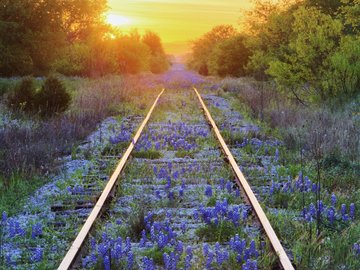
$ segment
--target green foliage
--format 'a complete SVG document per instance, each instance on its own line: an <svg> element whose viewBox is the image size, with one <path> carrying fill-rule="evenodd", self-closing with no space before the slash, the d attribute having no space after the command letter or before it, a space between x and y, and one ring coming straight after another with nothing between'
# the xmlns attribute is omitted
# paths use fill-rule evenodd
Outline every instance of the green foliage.
<svg viewBox="0 0 360 270"><path fill-rule="evenodd" d="M236 31L234 27L230 25L220 25L215 27L209 32L205 34L200 38L193 43L192 52L191 58L188 64L190 68L194 69L203 75L209 75L208 62L209 56L211 55L212 51L216 45L220 42L236 35Z"/></svg>
<svg viewBox="0 0 360 270"><path fill-rule="evenodd" d="M250 53L244 44L245 36L238 35L218 43L213 49L210 55L207 63L210 74L217 75L221 77L230 76L238 77L245 75L245 67L247 64Z"/></svg>
<svg viewBox="0 0 360 270"><path fill-rule="evenodd" d="M19 75L23 75L32 73L43 74L48 72L51 64L59 50L76 41L81 40L86 40L92 29L104 24L101 21L101 15L106 9L106 0L71 1L63 0L56 1L6 0L1 2L0 17L0 75L8 76Z"/></svg>
<svg viewBox="0 0 360 270"><path fill-rule="evenodd" d="M152 150L148 150L146 151L136 151L132 153L132 156L136 158L156 159L158 159L162 157L162 155L160 151Z"/></svg>
<svg viewBox="0 0 360 270"><path fill-rule="evenodd" d="M62 83L58 78L54 76L49 76L46 80L40 91L36 95L36 99L35 101L36 107L39 111L40 115L45 116L51 116L65 111L68 107L70 105L71 99L70 95L67 93L66 89Z"/></svg>
<svg viewBox="0 0 360 270"><path fill-rule="evenodd" d="M88 74L88 72L90 61L90 49L88 45L83 43L76 43L63 49L52 65L53 70L64 75L69 76L80 76Z"/></svg>
<svg viewBox="0 0 360 270"><path fill-rule="evenodd" d="M150 58L150 51L149 47L145 44L141 42L141 36L136 32L134 32L129 35L123 37L118 40L117 51L117 61L119 64L119 68L122 73L132 73L130 74L138 73L144 71L149 70Z"/></svg>
<svg viewBox="0 0 360 270"><path fill-rule="evenodd" d="M33 78L29 77L24 77L21 81L15 88L14 92L9 96L7 101L8 107L13 109L15 110L19 110L28 112L34 109L35 95L36 93Z"/></svg>
<svg viewBox="0 0 360 270"><path fill-rule="evenodd" d="M351 33L355 33L359 34L360 32L360 0L342 0L343 5L340 9L341 14L344 18L345 25L350 29L347 30Z"/></svg>
<svg viewBox="0 0 360 270"><path fill-rule="evenodd" d="M335 53L330 57L330 65L328 75L328 80L324 81L324 85L328 90L328 97L335 97L340 100L340 99L353 98L360 88L360 37L354 37L348 36L343 38L339 47Z"/></svg>
<svg viewBox="0 0 360 270"><path fill-rule="evenodd" d="M278 84L289 88L299 101L327 100L328 94L322 86L322 79L326 76L329 65L329 56L335 51L341 36L342 26L341 22L332 18L315 8L310 8L300 7L294 14L295 20L293 24L293 35L289 43L289 53L284 57L270 62L270 67L267 72L273 77Z"/></svg>
<svg viewBox="0 0 360 270"><path fill-rule="evenodd" d="M44 179L36 177L31 177L29 180L29 175L14 174L10 176L6 176L0 175L0 209L1 213L6 210L8 215L12 215L16 213L20 207L25 202L24 198L27 198L33 192L44 184Z"/></svg>
<svg viewBox="0 0 360 270"><path fill-rule="evenodd" d="M230 221L222 221L217 225L213 224L208 224L198 228L195 233L202 240L208 242L217 242L221 243L229 241L231 237L232 237L236 234L239 234L240 238L242 236L244 232L240 229L242 228L238 228Z"/></svg>

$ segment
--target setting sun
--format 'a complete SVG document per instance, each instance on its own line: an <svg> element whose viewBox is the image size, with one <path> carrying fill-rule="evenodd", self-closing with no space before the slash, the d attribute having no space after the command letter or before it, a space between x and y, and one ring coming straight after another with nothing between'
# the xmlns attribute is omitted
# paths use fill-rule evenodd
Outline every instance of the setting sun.
<svg viewBox="0 0 360 270"><path fill-rule="evenodd" d="M126 17L118 15L113 13L109 13L106 18L106 21L110 24L114 26L121 26L130 24L130 19Z"/></svg>

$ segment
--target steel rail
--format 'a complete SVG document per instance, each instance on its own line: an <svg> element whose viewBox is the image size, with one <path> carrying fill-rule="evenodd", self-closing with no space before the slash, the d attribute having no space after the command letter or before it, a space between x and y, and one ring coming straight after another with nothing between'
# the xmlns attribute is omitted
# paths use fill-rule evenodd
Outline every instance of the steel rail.
<svg viewBox="0 0 360 270"><path fill-rule="evenodd" d="M132 141L124 154L120 160L115 170L109 180L97 202L87 219L79 233L58 268L58 270L66 270L71 268L75 261L80 251L84 244L86 239L92 228L103 207L112 191L117 181L119 176L123 169L129 157L143 130L151 116L152 113L165 89L162 89L149 111L146 117L139 128L134 137Z"/></svg>
<svg viewBox="0 0 360 270"><path fill-rule="evenodd" d="M270 223L267 217L259 203L251 188L236 162L233 156L224 140L218 128L205 104L201 96L196 88L193 88L201 104L203 110L209 122L212 127L217 138L221 145L222 149L230 164L236 176L236 182L240 188L242 188L251 204L264 230L271 243L274 250L279 258L282 267L286 270L295 270L281 243Z"/></svg>

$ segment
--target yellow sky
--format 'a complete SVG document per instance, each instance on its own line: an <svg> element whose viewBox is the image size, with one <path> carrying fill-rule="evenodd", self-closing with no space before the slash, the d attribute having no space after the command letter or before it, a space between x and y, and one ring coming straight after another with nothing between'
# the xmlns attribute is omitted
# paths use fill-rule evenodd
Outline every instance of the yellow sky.
<svg viewBox="0 0 360 270"><path fill-rule="evenodd" d="M241 13L241 9L249 8L251 5L249 0L107 0L111 10L108 12L128 18L129 23L120 27L124 31L128 31L132 28L137 28L141 33L147 29L158 33L161 37L168 51L173 52L179 52L186 49L188 42L195 39L211 29L214 26L221 24L232 24L237 26Z"/></svg>

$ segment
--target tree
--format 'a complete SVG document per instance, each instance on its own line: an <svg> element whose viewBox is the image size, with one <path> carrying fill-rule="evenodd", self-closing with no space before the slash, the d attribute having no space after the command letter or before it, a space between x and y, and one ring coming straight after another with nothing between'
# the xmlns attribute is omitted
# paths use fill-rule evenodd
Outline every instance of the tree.
<svg viewBox="0 0 360 270"><path fill-rule="evenodd" d="M359 34L360 32L360 0L342 0L343 5L340 10L342 15L344 18L344 22L346 27L349 28L349 32L353 34Z"/></svg>
<svg viewBox="0 0 360 270"><path fill-rule="evenodd" d="M149 47L141 41L141 36L136 32L132 32L130 35L121 37L117 41L116 54L120 72L125 73L129 73L134 74L143 71L149 70L150 66L150 61L151 51Z"/></svg>
<svg viewBox="0 0 360 270"><path fill-rule="evenodd" d="M332 97L336 97L337 99L342 100L354 97L356 94L360 93L360 36L353 37L351 36L347 36L342 39L340 46L334 54L330 58L330 62L328 76L324 82L327 89L328 94Z"/></svg>
<svg viewBox="0 0 360 270"><path fill-rule="evenodd" d="M147 45L150 50L151 54L150 61L150 71L156 74L161 73L165 71L169 68L169 62L165 53L163 47L160 37L155 33L148 30L142 38L142 42L146 45Z"/></svg>
<svg viewBox="0 0 360 270"><path fill-rule="evenodd" d="M163 55L165 54L160 37L155 33L148 30L142 38L143 43L147 45L150 49L152 55Z"/></svg>
<svg viewBox="0 0 360 270"><path fill-rule="evenodd" d="M189 66L203 75L208 75L208 69L207 62L211 53L213 49L217 44L219 42L227 39L236 35L237 31L233 26L229 25L220 25L215 27L209 32L205 34L197 40L193 42L191 60L190 58Z"/></svg>
<svg viewBox="0 0 360 270"><path fill-rule="evenodd" d="M250 53L246 47L244 43L245 37L241 35L238 35L218 43L212 51L209 57L208 64L210 74L217 75L222 77L229 76L239 77L245 75L245 67L248 61Z"/></svg>
<svg viewBox="0 0 360 270"><path fill-rule="evenodd" d="M106 0L61 0L55 1L45 0L1 0L0 19L0 46L3 50L0 51L0 58L4 64L0 66L0 75L4 75L8 76L32 73L38 73L40 74L48 72L51 63L59 50L73 42L86 39L90 29L99 24L102 24L101 14L106 10ZM24 62L26 68L22 67Z"/></svg>
<svg viewBox="0 0 360 270"><path fill-rule="evenodd" d="M329 64L329 57L336 49L339 43L342 32L342 26L341 22L315 8L300 7L294 14L295 20L292 26L293 30L292 36L289 43L289 52L283 57L270 62L270 66L267 72L273 77L277 83L290 89L297 99L303 102L306 100L320 100L325 101L328 97L326 91L322 84L323 80L326 76Z"/></svg>
<svg viewBox="0 0 360 270"><path fill-rule="evenodd" d="M265 71L268 69L271 61L278 58L282 59L282 57L288 53L288 45L293 32L292 25L295 19L294 14L301 4L296 1L281 1L281 3L277 5L271 1L256 1L255 9L250 12L246 15L246 23L248 27L247 31L249 34L245 42L251 53L250 60L247 67L248 73L253 75L258 80L267 80L268 76Z"/></svg>

